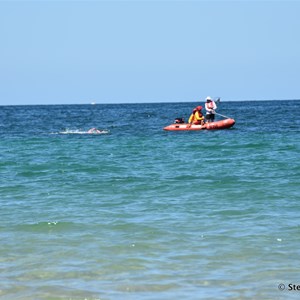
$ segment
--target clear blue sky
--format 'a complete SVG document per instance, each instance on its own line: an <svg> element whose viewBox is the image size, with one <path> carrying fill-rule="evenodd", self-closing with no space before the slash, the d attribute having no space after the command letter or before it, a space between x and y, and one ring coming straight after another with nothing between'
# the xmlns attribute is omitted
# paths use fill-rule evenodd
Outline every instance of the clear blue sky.
<svg viewBox="0 0 300 300"><path fill-rule="evenodd" d="M220 96L222 101L278 99L300 99L299 73L300 69L300 1L280 1L0 1L0 105L15 104L54 104L154 102L201 101L207 96Z"/></svg>

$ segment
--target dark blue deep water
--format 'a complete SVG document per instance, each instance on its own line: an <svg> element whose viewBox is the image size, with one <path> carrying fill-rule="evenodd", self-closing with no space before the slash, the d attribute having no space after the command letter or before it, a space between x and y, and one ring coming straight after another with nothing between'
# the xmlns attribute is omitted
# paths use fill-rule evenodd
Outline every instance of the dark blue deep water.
<svg viewBox="0 0 300 300"><path fill-rule="evenodd" d="M235 127L226 130L189 132L167 132L162 129L178 116L187 119L193 107L201 103L167 103L145 104L10 106L0 106L0 294L0 299L48 299L132 299L136 300L181 299L299 299L300 291L289 289L289 284L300 284L298 261L300 256L300 159L300 101L245 101L245 102L219 102L217 112L236 119ZM86 133L92 126L104 130L103 134L91 135ZM279 291L278 284L285 284L285 290Z"/></svg>

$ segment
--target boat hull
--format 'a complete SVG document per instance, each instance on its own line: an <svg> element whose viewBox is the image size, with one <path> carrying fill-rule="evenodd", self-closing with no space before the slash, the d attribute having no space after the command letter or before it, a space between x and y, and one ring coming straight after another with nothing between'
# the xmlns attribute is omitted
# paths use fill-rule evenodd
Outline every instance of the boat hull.
<svg viewBox="0 0 300 300"><path fill-rule="evenodd" d="M227 119L214 122L206 123L203 125L188 124L186 123L179 124L175 123L164 127L164 130L169 131L188 131L205 130L209 130L226 129L231 127L235 124L235 120L230 118Z"/></svg>

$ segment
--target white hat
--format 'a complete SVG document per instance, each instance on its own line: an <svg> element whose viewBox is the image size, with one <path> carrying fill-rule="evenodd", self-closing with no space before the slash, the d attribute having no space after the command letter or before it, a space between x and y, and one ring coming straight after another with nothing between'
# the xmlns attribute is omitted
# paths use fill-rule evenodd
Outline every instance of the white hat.
<svg viewBox="0 0 300 300"><path fill-rule="evenodd" d="M213 101L212 100L210 96L209 95L206 99L206 101L209 100Z"/></svg>

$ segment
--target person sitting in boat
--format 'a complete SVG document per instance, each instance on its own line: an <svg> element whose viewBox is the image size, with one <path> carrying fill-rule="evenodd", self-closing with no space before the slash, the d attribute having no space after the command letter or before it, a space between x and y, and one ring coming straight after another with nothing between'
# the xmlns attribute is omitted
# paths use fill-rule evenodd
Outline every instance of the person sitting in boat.
<svg viewBox="0 0 300 300"><path fill-rule="evenodd" d="M204 117L202 113L202 106L197 106L193 111L189 118L188 123L191 124L200 125L204 125Z"/></svg>
<svg viewBox="0 0 300 300"><path fill-rule="evenodd" d="M208 96L206 99L205 107L206 111L206 120L209 122L213 122L215 118L215 111L217 108L216 103Z"/></svg>
<svg viewBox="0 0 300 300"><path fill-rule="evenodd" d="M176 118L174 121L175 124L183 124L184 122L184 118Z"/></svg>

